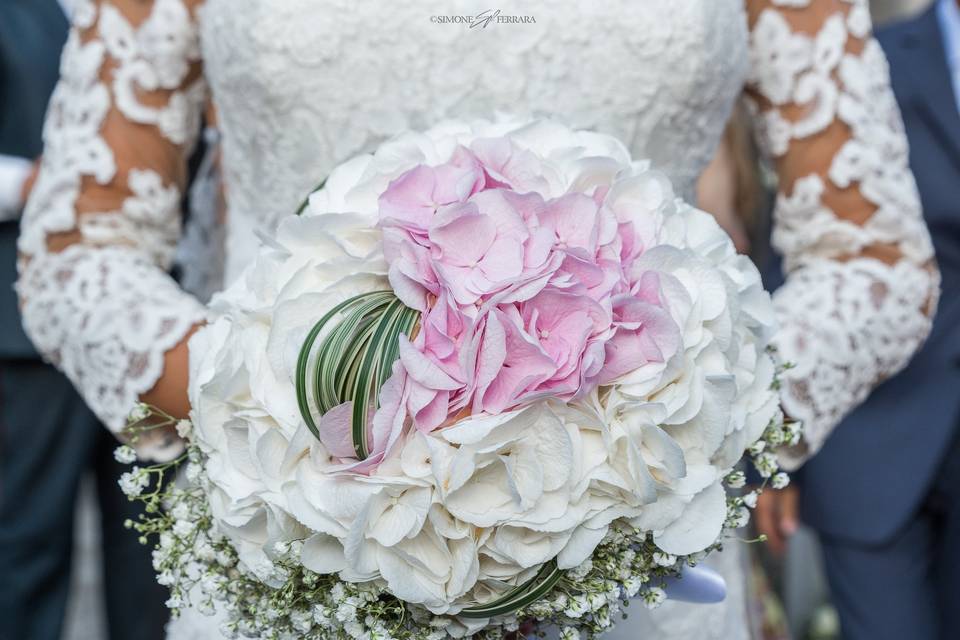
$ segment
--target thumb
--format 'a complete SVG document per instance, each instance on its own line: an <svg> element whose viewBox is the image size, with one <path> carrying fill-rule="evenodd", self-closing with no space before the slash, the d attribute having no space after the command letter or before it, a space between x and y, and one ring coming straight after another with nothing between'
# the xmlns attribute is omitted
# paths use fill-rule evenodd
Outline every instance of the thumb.
<svg viewBox="0 0 960 640"><path fill-rule="evenodd" d="M773 492L764 491L760 494L754 515L757 532L766 536L768 548L773 555L778 556L782 554L784 541L779 522L777 500L778 496Z"/></svg>

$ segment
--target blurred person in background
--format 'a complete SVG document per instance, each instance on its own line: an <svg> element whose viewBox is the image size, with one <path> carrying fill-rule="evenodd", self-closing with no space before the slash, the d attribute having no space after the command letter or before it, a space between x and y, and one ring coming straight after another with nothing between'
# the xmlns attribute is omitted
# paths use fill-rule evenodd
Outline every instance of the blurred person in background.
<svg viewBox="0 0 960 640"><path fill-rule="evenodd" d="M960 396L956 391L960 382L960 45L960 1L940 0L919 16L880 31L878 38L889 60L893 87L901 109L910 145L910 159L937 254L942 280L941 304L928 341L905 370L878 388L833 434L819 454L803 467L799 501L802 518L819 532L829 582L845 640L943 640L960 637ZM796 493L768 493L758 506L757 522L778 545L796 527Z"/></svg>
<svg viewBox="0 0 960 640"><path fill-rule="evenodd" d="M713 159L697 181L697 205L712 215L732 239L738 252L749 256L762 270L770 258L769 225L770 210L776 186L769 169L765 169L755 142L748 111L744 102L740 101L735 108ZM729 547L724 553L738 553L744 572L749 575L751 635L755 640L789 640L790 634L779 592L780 562L765 566L760 562L765 556L762 546L741 544ZM782 277L778 272L771 286L782 284Z"/></svg>
<svg viewBox="0 0 960 640"><path fill-rule="evenodd" d="M156 583L150 563L150 551L122 526L126 518L136 518L136 507L123 496L116 483L123 467L111 457L117 441L98 422L66 378L43 362L22 331L14 290L18 220L33 179L35 160L41 153L41 132L46 106L57 80L60 52L68 34L67 3L54 0L0 0L0 640L58 640L61 636L69 589L76 500L81 477L94 470L101 517L103 569L109 638L116 640L163 638L168 613L164 605L165 590Z"/></svg>

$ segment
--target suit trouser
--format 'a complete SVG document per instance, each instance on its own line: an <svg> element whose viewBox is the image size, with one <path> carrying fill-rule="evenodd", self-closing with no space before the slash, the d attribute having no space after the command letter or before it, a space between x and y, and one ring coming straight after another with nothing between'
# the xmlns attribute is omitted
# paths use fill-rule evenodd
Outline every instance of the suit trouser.
<svg viewBox="0 0 960 640"><path fill-rule="evenodd" d="M891 540L881 545L867 546L821 536L825 565L834 603L838 609L844 640L954 640L960 637L960 434L944 460L934 483L918 511L906 527Z"/></svg>
<svg viewBox="0 0 960 640"><path fill-rule="evenodd" d="M148 547L139 544L136 533L123 528L123 521L137 516L137 505L128 501L116 483L124 468L111 457L117 442L95 418L66 379L51 367L38 361L0 361L0 640L60 640L69 589L76 498L80 480L89 470L94 473L100 510L104 589L110 640L162 640L168 613L164 605L166 592L155 580Z"/></svg>

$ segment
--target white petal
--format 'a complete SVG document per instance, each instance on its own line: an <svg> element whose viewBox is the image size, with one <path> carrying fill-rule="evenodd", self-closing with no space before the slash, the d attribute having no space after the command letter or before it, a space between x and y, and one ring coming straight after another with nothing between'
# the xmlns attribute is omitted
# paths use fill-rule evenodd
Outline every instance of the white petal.
<svg viewBox="0 0 960 640"><path fill-rule="evenodd" d="M336 538L322 533L318 533L305 540L301 554L301 560L305 568L320 574L328 574L340 571L346 567L343 545Z"/></svg>
<svg viewBox="0 0 960 640"><path fill-rule="evenodd" d="M584 526L576 529L567 544L557 557L557 561L559 569L570 569L578 566L591 556L606 534L608 527L592 529Z"/></svg>
<svg viewBox="0 0 960 640"><path fill-rule="evenodd" d="M430 507L432 495L429 489L416 487L405 491L401 497L397 498L390 497L387 492L380 493L379 498L388 502L387 506L375 519L371 516L372 521L369 526L369 535L383 546L390 547L395 545L405 538L415 536L423 525Z"/></svg>
<svg viewBox="0 0 960 640"><path fill-rule="evenodd" d="M680 518L671 524L659 535L654 536L654 543L664 551L676 555L685 555L695 553L704 549L716 541L720 534L727 514L726 497L722 484L718 481L695 496L685 508Z"/></svg>

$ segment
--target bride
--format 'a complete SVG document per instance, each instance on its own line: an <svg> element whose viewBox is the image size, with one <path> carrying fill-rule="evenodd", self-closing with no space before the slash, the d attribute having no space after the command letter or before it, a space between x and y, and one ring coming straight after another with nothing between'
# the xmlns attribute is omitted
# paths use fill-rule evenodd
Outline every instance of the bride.
<svg viewBox="0 0 960 640"><path fill-rule="evenodd" d="M334 165L406 128L426 128L446 117L488 117L497 111L549 116L619 137L636 157L650 158L690 201L695 181L710 160L736 97L745 90L753 105L758 136L780 175L774 237L790 276L774 298L782 330L776 340L784 360L797 363L782 387L785 409L806 424L804 451L791 452L798 460L818 448L841 417L883 379L904 366L927 332L936 299L937 277L883 55L872 38L867 0L665 0L589 2L566 0L514 3L506 11L468 0L360 3L336 0L79 0L46 127L43 166L22 224L20 292L26 329L42 352L68 375L107 425L117 431L138 398L178 415L187 413L187 338L204 318L204 307L166 275L180 232L180 205L186 165L208 92L219 110L228 208L226 279L234 279L255 252L260 231L270 231ZM748 634L741 590L735 583L725 606L662 610L615 634L657 633L657 637L739 638ZM173 626L176 638L215 636L188 617Z"/></svg>

